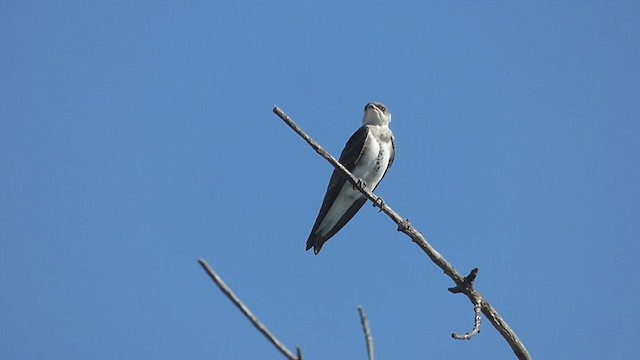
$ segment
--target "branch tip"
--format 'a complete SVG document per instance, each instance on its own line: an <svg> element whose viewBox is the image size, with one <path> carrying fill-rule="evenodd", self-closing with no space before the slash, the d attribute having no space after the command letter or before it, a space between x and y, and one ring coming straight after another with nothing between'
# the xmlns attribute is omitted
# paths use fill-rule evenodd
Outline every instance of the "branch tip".
<svg viewBox="0 0 640 360"><path fill-rule="evenodd" d="M474 311L475 315L474 322L474 327L472 331L464 335L460 335L456 333L452 333L451 335L453 339L460 340L469 340L479 333L480 331L481 318L480 314L481 310L481 304L479 303L475 305L474 306Z"/></svg>
<svg viewBox="0 0 640 360"><path fill-rule="evenodd" d="M359 305L357 308L360 316L361 322L363 329L367 350L369 360L374 360L374 344L369 325L368 318L364 310L363 306Z"/></svg>

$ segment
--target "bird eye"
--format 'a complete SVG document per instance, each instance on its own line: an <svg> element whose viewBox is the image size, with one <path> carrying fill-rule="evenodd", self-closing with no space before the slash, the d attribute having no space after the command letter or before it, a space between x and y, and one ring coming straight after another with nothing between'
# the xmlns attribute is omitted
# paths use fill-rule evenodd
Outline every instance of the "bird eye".
<svg viewBox="0 0 640 360"><path fill-rule="evenodd" d="M379 109L384 112L386 112L386 107L382 105L378 105Z"/></svg>

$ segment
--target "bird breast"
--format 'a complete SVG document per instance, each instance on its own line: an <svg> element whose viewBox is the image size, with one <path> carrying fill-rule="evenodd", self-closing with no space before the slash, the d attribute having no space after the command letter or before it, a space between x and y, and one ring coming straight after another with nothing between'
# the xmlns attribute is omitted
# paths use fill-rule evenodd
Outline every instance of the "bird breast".
<svg viewBox="0 0 640 360"><path fill-rule="evenodd" d="M392 149L391 141L379 141L380 136L371 136L371 133L366 140L362 155L353 171L354 176L363 180L369 189L373 190L381 180L389 164L390 156Z"/></svg>

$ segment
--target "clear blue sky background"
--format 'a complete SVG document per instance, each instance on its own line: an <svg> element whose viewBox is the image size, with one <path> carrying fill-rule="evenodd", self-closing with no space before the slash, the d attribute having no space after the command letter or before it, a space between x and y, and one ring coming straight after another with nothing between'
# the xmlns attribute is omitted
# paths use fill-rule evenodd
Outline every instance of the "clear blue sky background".
<svg viewBox="0 0 640 360"><path fill-rule="evenodd" d="M377 99L391 108L398 147L396 161L378 191L388 204L412 222L461 273L480 267L477 286L516 331L536 359L627 358L637 350L635 337L640 320L638 270L640 87L640 5L633 1L456 1L364 2L348 1L182 2L6 1L0 5L0 359L281 359L201 271L196 259L205 258L288 347L302 346L307 359L366 359L356 305L363 304L369 315L379 359L512 358L511 350L485 319L481 334L469 342L453 341L449 333L470 331L473 321L472 307L466 297L445 291L452 283L384 216L368 205L316 256L303 250L332 169L270 111L276 103L336 156L360 124L364 104Z"/></svg>

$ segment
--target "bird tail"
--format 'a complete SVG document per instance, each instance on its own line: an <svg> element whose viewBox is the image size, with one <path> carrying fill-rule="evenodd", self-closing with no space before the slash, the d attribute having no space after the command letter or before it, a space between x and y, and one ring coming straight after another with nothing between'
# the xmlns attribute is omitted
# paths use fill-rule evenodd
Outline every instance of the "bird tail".
<svg viewBox="0 0 640 360"><path fill-rule="evenodd" d="M307 251L313 247L314 249L314 255L318 255L326 239L322 239L322 236L318 233L312 233L309 237L306 243L306 249Z"/></svg>

